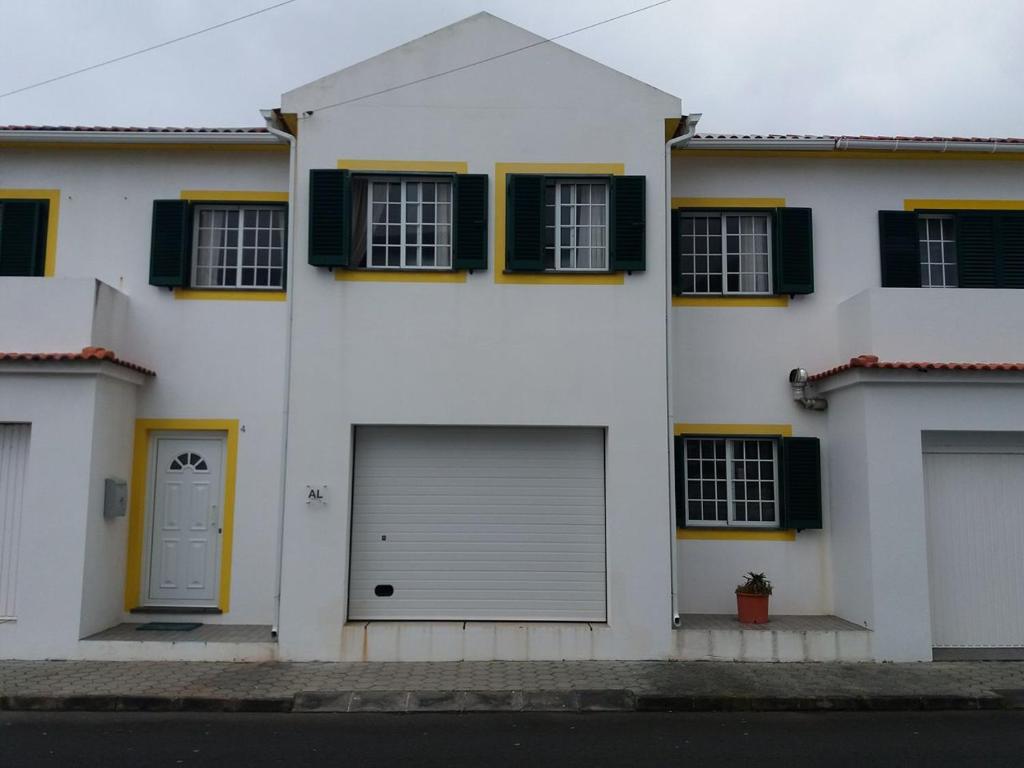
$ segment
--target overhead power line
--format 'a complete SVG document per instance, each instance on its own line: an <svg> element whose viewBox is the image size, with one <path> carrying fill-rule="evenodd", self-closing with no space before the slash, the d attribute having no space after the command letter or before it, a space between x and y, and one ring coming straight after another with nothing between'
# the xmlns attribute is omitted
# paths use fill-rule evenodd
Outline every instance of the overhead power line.
<svg viewBox="0 0 1024 768"><path fill-rule="evenodd" d="M0 94L0 98L14 95L78 75L180 42L235 23L254 17L297 1L298 0L284 0L275 4L249 13L190 33L176 38L72 71Z"/></svg>
<svg viewBox="0 0 1024 768"><path fill-rule="evenodd" d="M674 0L660 0L648 5L548 38L544 38L523 46L498 54L443 71L376 91L306 111L302 116L307 117L317 112L342 106L442 77L508 56L594 28L664 5Z"/></svg>

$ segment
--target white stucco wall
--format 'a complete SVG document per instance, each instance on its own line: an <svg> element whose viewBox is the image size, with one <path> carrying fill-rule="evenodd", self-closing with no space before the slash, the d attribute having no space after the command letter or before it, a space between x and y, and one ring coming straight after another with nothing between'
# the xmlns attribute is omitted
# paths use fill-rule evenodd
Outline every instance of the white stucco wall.
<svg viewBox="0 0 1024 768"><path fill-rule="evenodd" d="M339 159L466 161L469 172L490 174L490 266L461 284L344 282L325 270L300 265L295 272L295 331L281 632L281 655L291 658L340 658L346 613L352 425L358 424L581 425L607 427L608 624L594 627L586 643L533 645L512 640L515 627L484 628L492 639L480 658L556 655L637 658L666 656L671 638L665 402L664 317L663 118L679 113L679 101L552 44L336 110L316 111L320 106L532 42L538 38L486 15L481 15L284 96L284 110L315 113L300 123L298 221L305 221L310 168L336 168ZM505 162L564 163L624 163L626 173L647 176L648 271L626 276L622 285L513 285L496 283L494 263L494 164ZM437 658L460 657L465 630L427 623L416 626L418 652ZM356 658L401 658L396 631L361 633ZM308 508L301 502L305 484L327 484L332 490L327 508ZM298 251L305 252L306 228L298 231Z"/></svg>
<svg viewBox="0 0 1024 768"><path fill-rule="evenodd" d="M97 379L89 375L3 374L0 390L0 422L32 423L23 501L17 579L17 621L0 624L0 658L67 658L74 655L79 636L88 504L90 489Z"/></svg>
<svg viewBox="0 0 1024 768"><path fill-rule="evenodd" d="M674 307L673 312L673 368L675 421L680 423L790 424L795 434L822 438L826 531L798 533L795 542L680 541L679 574L681 610L727 612L734 610L731 590L741 574L756 565L774 580L773 610L780 613L835 613L856 623L896 615L872 604L872 594L848 588L878 569L876 555L867 552L861 483L868 464L886 460L873 441L867 443L858 413L858 395L841 394L842 408L823 414L804 411L791 401L787 378L789 370L800 365L812 372L828 369L861 353L892 360L1017 360L1022 355L1013 330L1021 324L1018 291L880 289L878 210L902 210L906 199L1024 200L1024 182L1019 163L967 160L779 158L700 156L685 151L673 153L671 196L690 198L784 198L786 205L813 208L815 293L791 298L787 307Z"/></svg>
<svg viewBox="0 0 1024 768"><path fill-rule="evenodd" d="M129 478L132 431L124 419L237 419L240 425L230 612L203 618L209 622L271 624L273 616L283 397L287 302L267 301L182 300L169 290L148 285L152 200L179 198L184 190L288 192L288 151L167 148L93 148L5 148L0 151L0 189L56 189L60 191L55 278L0 278L0 317L18 318L14 324L0 323L0 351L77 351L90 344L111 348L122 358L155 370L159 374L141 387L134 410L110 392L99 392L93 486L81 485L78 503L94 505L101 473L108 472ZM77 550L59 561L82 577L84 562L106 561L105 567L87 565L85 588L79 580L67 593L70 615L88 629L130 617L111 613L116 602L123 606L123 577L127 524L97 522L90 507L88 531L78 530ZM26 539L22 549L28 559L39 556L32 539ZM25 610L50 611L24 602Z"/></svg>

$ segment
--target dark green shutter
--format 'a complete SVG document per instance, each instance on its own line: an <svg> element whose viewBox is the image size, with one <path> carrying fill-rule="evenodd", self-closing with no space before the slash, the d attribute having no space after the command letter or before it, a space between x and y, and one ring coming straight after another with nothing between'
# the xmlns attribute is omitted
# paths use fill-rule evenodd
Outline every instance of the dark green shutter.
<svg viewBox="0 0 1024 768"><path fill-rule="evenodd" d="M681 212L677 210L670 211L671 219L671 246L670 250L671 258L671 287L673 296L682 294L682 279L680 259L681 259L680 248L680 237L679 233Z"/></svg>
<svg viewBox="0 0 1024 768"><path fill-rule="evenodd" d="M506 221L506 271L542 271L544 267L544 207L545 177L541 175L508 174L507 178Z"/></svg>
<svg viewBox="0 0 1024 768"><path fill-rule="evenodd" d="M0 276L42 276L44 272L48 210L48 200L9 200L0 202L0 257Z"/></svg>
<svg viewBox="0 0 1024 768"><path fill-rule="evenodd" d="M781 514L781 526L786 529L822 529L821 479L820 458L820 443L818 438L802 437L787 437L780 440L780 469L782 505Z"/></svg>
<svg viewBox="0 0 1024 768"><path fill-rule="evenodd" d="M686 504L685 455L684 435L676 435L674 440L675 507L677 528L686 528Z"/></svg>
<svg viewBox="0 0 1024 768"><path fill-rule="evenodd" d="M1001 277L1000 286L1007 288L1024 288L1024 213L1006 213L1000 216L999 225L999 248L1001 260Z"/></svg>
<svg viewBox="0 0 1024 768"><path fill-rule="evenodd" d="M879 211L879 227L881 262L881 287L921 287L921 263L918 228L918 218L916 213L901 211Z"/></svg>
<svg viewBox="0 0 1024 768"><path fill-rule="evenodd" d="M997 255L997 227L996 216L989 212L962 211L957 213L956 220L957 259L958 265L958 283L961 288L991 288L999 286L996 253Z"/></svg>
<svg viewBox="0 0 1024 768"><path fill-rule="evenodd" d="M190 236L191 222L189 201L177 200L154 200L153 205L149 283L155 286L180 287L188 285Z"/></svg>
<svg viewBox="0 0 1024 768"><path fill-rule="evenodd" d="M453 265L454 269L486 270L488 262L488 176L484 174L464 174L454 176L455 203L454 224L454 246Z"/></svg>
<svg viewBox="0 0 1024 768"><path fill-rule="evenodd" d="M610 256L610 271L644 271L646 267L646 200L645 196L646 176L613 176L611 180L611 198L612 204L609 228Z"/></svg>
<svg viewBox="0 0 1024 768"><path fill-rule="evenodd" d="M308 262L311 266L327 267L349 267L351 258L352 218L351 172L347 170L323 169L312 169L310 174L309 227Z"/></svg>
<svg viewBox="0 0 1024 768"><path fill-rule="evenodd" d="M774 294L809 294L814 292L813 244L812 212L810 208L780 208L775 210L773 225L775 246L773 262L774 268Z"/></svg>

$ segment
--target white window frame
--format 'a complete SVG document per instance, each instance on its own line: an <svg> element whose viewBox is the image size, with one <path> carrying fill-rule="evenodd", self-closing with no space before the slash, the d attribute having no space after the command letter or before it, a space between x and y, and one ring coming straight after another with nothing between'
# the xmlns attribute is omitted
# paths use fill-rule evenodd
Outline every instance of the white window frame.
<svg viewBox="0 0 1024 768"><path fill-rule="evenodd" d="M754 210L730 209L721 211L684 210L679 214L681 218L720 218L721 226L722 249L721 254L722 264L721 273L722 291L686 291L681 295L692 296L774 296L774 269L773 214L768 210ZM736 216L763 216L766 220L767 256L767 289L763 291L730 291L728 285L729 270L728 272L727 229L726 218ZM676 237L684 237L680 231ZM735 273L741 276L746 273L741 272ZM743 254L737 254L738 258Z"/></svg>
<svg viewBox="0 0 1024 768"><path fill-rule="evenodd" d="M366 242L365 269L374 270L452 271L454 267L455 201L455 182L450 176L407 176L371 175L366 177ZM399 230L400 238L398 245L400 264L395 266L372 264L373 244L373 184L400 184L401 193ZM422 265L424 244L422 240L423 228L422 211L423 199L408 202L408 183L424 183L447 184L449 191L447 205L449 213L447 223L440 225L448 227L448 243L439 247L448 251L448 265L437 265L437 240L438 224L436 212L439 203L435 194L434 241L435 265ZM406 241L406 227L414 225L407 221L407 204L414 204L419 206L416 225L417 243L413 244ZM409 264L407 260L407 247L415 247L419 264ZM394 222L384 221L384 227L395 226ZM389 242L382 247L396 247Z"/></svg>
<svg viewBox="0 0 1024 768"><path fill-rule="evenodd" d="M683 440L684 487L675 491L683 494L686 527L724 528L722 527L781 529L781 510L779 500L779 438L770 436L758 435L736 436L710 435L687 435ZM770 441L772 446L772 460L775 521L738 521L735 517L735 511L734 466L734 444L739 441ZM691 520L689 512L689 477L686 446L690 440L708 440L725 442L727 520ZM698 483L707 479L694 478Z"/></svg>
<svg viewBox="0 0 1024 768"><path fill-rule="evenodd" d="M280 292L285 290L285 275L287 267L287 209L281 205L253 204L212 203L196 205L192 213L193 222L192 241L190 252L189 286L194 289L216 291L220 290L261 291ZM244 245L244 218L247 211L267 211L276 212L282 215L281 240L282 260L280 270L280 284L263 286L242 284L242 270L251 267L243 267L242 256ZM235 284L211 285L197 283L200 223L202 211L238 211L238 217L235 271ZM267 267L259 267L253 266L252 269L267 269Z"/></svg>
<svg viewBox="0 0 1024 768"><path fill-rule="evenodd" d="M952 214L933 213L918 215L919 267L922 271L921 286L925 288L959 288L958 265L959 254L956 248L956 217ZM945 225L940 225L944 231L948 225L948 232L951 236L950 240L943 238L938 240L930 239L928 235L928 224L924 224L924 237L921 236L921 224L930 220L942 221ZM931 266L942 266L943 280L942 284L931 283ZM931 262L930 244L939 243L941 250L941 262ZM945 266L952 266L954 270L954 284L947 284L945 278ZM953 261L946 261L948 244L953 244ZM923 278L926 270L928 277L928 282Z"/></svg>
<svg viewBox="0 0 1024 768"><path fill-rule="evenodd" d="M611 201L611 184L607 178L566 177L554 179L553 230L554 237L553 250L554 259L552 268L545 269L546 272L561 273L610 272L610 222L612 210ZM583 205L576 200L578 193L578 185L583 185L600 186L604 188L604 202L596 206L592 200L585 204L590 208L591 221L584 225L572 223L565 225L561 223L561 211L563 207L576 208ZM592 242L584 246L576 244L578 228L585 225L593 236L594 229L600 229L604 234L604 242L602 246L594 246ZM578 266L578 250L581 246L588 249L593 264L594 251L603 252L604 266ZM561 233L563 228L568 228L570 235L570 243L567 247L570 255L570 267L560 267L563 246L561 242ZM604 207L604 222L600 225L593 225L592 220L593 208ZM572 199L569 203L562 203L562 186L570 186L574 188ZM547 229L547 209L543 226ZM545 201L545 210L549 207Z"/></svg>

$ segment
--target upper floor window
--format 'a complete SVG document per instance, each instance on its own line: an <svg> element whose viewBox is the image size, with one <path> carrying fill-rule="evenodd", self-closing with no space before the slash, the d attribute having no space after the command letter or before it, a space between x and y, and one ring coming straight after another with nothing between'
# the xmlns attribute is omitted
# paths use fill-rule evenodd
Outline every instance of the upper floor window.
<svg viewBox="0 0 1024 768"><path fill-rule="evenodd" d="M607 271L608 265L608 181L557 179L547 179L545 187L545 214L544 269L554 271Z"/></svg>
<svg viewBox="0 0 1024 768"><path fill-rule="evenodd" d="M353 177L352 184L354 213L353 218L353 266L380 269L452 269L452 237L453 205L452 182L449 177Z"/></svg>
<svg viewBox="0 0 1024 768"><path fill-rule="evenodd" d="M44 275L49 202L45 200L9 200L0 200L0 276L40 276Z"/></svg>
<svg viewBox="0 0 1024 768"><path fill-rule="evenodd" d="M346 169L311 169L310 177L308 263L313 266L345 269L446 271L486 269L488 245L488 176L481 174L443 173L420 174L390 173L354 173Z"/></svg>
<svg viewBox="0 0 1024 768"><path fill-rule="evenodd" d="M954 230L955 223L952 215L933 214L921 216L918 222L921 274L921 287L957 287L956 241Z"/></svg>
<svg viewBox="0 0 1024 768"><path fill-rule="evenodd" d="M505 202L505 272L564 274L626 272L643 272L646 268L646 180L645 176L605 175L557 175L508 173L506 177Z"/></svg>
<svg viewBox="0 0 1024 768"><path fill-rule="evenodd" d="M738 210L674 210L672 221L672 290L675 295L692 296L757 296L812 293L814 289L813 234L811 208L784 208Z"/></svg>
<svg viewBox="0 0 1024 768"><path fill-rule="evenodd" d="M771 219L768 213L717 213L687 213L682 215L679 226L680 284L681 293L712 294L768 294L772 293L771 274Z"/></svg>
<svg viewBox="0 0 1024 768"><path fill-rule="evenodd" d="M195 207L193 218L194 224L191 286L197 288L280 289L284 287L284 261L285 209L279 206L201 205Z"/></svg>
<svg viewBox="0 0 1024 768"><path fill-rule="evenodd" d="M281 291L285 288L287 205L276 203L193 202L186 200L153 200L150 258L150 284L158 286L218 290Z"/></svg>
<svg viewBox="0 0 1024 768"><path fill-rule="evenodd" d="M967 209L943 211L879 211L879 221L882 287L1024 288L1024 211Z"/></svg>

